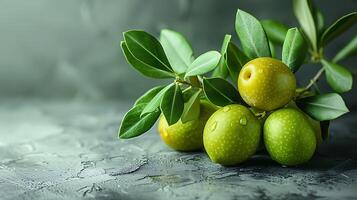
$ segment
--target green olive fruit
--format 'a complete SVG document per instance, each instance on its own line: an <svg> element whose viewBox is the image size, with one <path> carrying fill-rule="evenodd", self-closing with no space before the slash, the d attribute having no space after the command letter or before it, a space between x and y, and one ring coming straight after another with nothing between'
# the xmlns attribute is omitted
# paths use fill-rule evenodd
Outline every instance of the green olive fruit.
<svg viewBox="0 0 357 200"><path fill-rule="evenodd" d="M249 158L256 152L260 142L261 126L259 121L249 109L244 106L236 104L237 105L229 105L219 109L209 118L204 129L203 141L205 149L208 155L213 162L228 166L241 163Z"/></svg>
<svg viewBox="0 0 357 200"><path fill-rule="evenodd" d="M266 120L264 126L264 141L266 148L270 155L272 159L283 165L292 166L302 164L310 160L314 153L316 148L316 140L315 131L309 120L305 115L305 114L298 110L293 108L282 108L272 113Z"/></svg>
<svg viewBox="0 0 357 200"><path fill-rule="evenodd" d="M158 126L158 131L160 135L162 140L170 147L176 150L181 151L190 151L201 150L203 147L203 130L206 123L209 117L217 110L216 106L206 101L201 101L200 106L200 115L198 119L192 120L182 124L181 120L174 124L169 126L163 114L160 118Z"/></svg>
<svg viewBox="0 0 357 200"><path fill-rule="evenodd" d="M245 102L251 106L267 111L270 111L281 107L288 103L295 95L296 83L296 79L294 75L291 71L285 64L280 61L276 59L265 57L260 57L262 58L257 58L246 63L242 69L239 74L238 81L238 89L240 94Z"/></svg>
<svg viewBox="0 0 357 200"><path fill-rule="evenodd" d="M314 129L316 138L317 140L317 146L321 145L323 142L322 133L320 123L319 121L315 120L309 116L309 115L305 113L299 108L298 107L294 101L292 101L286 106L288 107L297 109L303 113L308 119Z"/></svg>

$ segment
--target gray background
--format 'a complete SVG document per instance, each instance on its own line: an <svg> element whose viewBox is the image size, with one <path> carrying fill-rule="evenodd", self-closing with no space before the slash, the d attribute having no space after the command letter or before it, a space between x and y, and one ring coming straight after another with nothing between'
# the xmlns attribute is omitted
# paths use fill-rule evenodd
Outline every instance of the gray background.
<svg viewBox="0 0 357 200"><path fill-rule="evenodd" d="M297 23L291 10L291 1L283 0L255 0L243 1L233 0L229 1L199 0L74 0L0 0L0 97L26 98L99 100L116 98L129 101L137 97L150 87L163 82L143 77L131 68L125 61L119 47L119 43L122 38L122 32L132 28L143 29L157 36L162 28L170 28L183 33L193 45L196 55L212 49L219 49L223 38L226 33L234 35L234 40L238 41L234 29L235 9L240 8L253 14L260 19L272 18L280 20L294 27ZM330 24L338 17L356 10L357 6L357 0L346 0L338 2L331 0L318 0L317 3L326 17L326 24ZM357 32L352 30L348 32L341 38L330 44L326 50L327 58L344 45ZM318 66L306 66L298 73L300 84L305 84L318 68ZM349 107L356 105L356 83L354 89L346 95ZM353 58L341 63L356 71L353 65L357 60ZM324 80L320 83L328 91Z"/></svg>

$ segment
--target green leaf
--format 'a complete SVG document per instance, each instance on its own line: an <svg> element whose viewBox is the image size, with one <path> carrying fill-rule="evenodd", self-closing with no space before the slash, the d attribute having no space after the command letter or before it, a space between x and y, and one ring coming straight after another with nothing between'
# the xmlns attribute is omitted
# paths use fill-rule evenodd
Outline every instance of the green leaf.
<svg viewBox="0 0 357 200"><path fill-rule="evenodd" d="M270 41L271 41L274 43L282 45L284 41L286 34L289 28L288 27L288 26L278 21L274 20L262 20L261 23Z"/></svg>
<svg viewBox="0 0 357 200"><path fill-rule="evenodd" d="M200 100L201 88L194 93L184 105L184 109L181 118L182 123L185 123L192 120L198 119L200 115Z"/></svg>
<svg viewBox="0 0 357 200"><path fill-rule="evenodd" d="M357 55L357 36L355 36L344 48L340 50L334 58L333 61L334 62L336 63L343 59L347 58L351 56Z"/></svg>
<svg viewBox="0 0 357 200"><path fill-rule="evenodd" d="M238 78L239 73L241 69L249 60L249 59L234 43L230 42L229 42L226 55L225 54L226 60L226 62L229 73L232 80L236 83Z"/></svg>
<svg viewBox="0 0 357 200"><path fill-rule="evenodd" d="M138 104L128 111L123 118L118 132L119 138L123 139L127 139L131 138L136 137L146 132L154 125L158 118L160 114L160 110L158 109L142 117L140 117L142 111L146 105L144 104Z"/></svg>
<svg viewBox="0 0 357 200"><path fill-rule="evenodd" d="M212 74L212 77L216 77L225 78L228 76L228 72L224 57L225 56L221 56L220 60L217 67L215 69ZM225 35L223 43L220 51L221 55L225 55L226 51L227 51L228 43L229 43L231 39L231 35L227 35L229 34Z"/></svg>
<svg viewBox="0 0 357 200"><path fill-rule="evenodd" d="M310 44L311 45L313 50L317 50L317 33L315 24L314 19L312 15L308 0L293 0L293 10L296 17L301 27L308 39Z"/></svg>
<svg viewBox="0 0 357 200"><path fill-rule="evenodd" d="M276 52L275 47L273 43L273 41L272 43L269 39L269 45L272 59L273 58L277 57L276 56Z"/></svg>
<svg viewBox="0 0 357 200"><path fill-rule="evenodd" d="M137 59L131 54L124 41L121 42L121 47L125 57L128 63L132 66L139 72L144 75L148 77L155 78L171 78L176 76L171 72L166 71L146 64Z"/></svg>
<svg viewBox="0 0 357 200"><path fill-rule="evenodd" d="M322 35L320 44L323 46L325 45L344 32L354 25L357 21L357 12L353 12L342 17L332 24L331 26L326 29Z"/></svg>
<svg viewBox="0 0 357 200"><path fill-rule="evenodd" d="M141 114L141 116L143 116L148 113L154 112L160 105L162 99L165 93L173 84L169 84L171 85L168 85L155 95L147 105L146 105Z"/></svg>
<svg viewBox="0 0 357 200"><path fill-rule="evenodd" d="M316 7L314 7L313 10L314 21L317 28L318 37L319 36L321 36L323 31L324 31L324 17L320 10Z"/></svg>
<svg viewBox="0 0 357 200"><path fill-rule="evenodd" d="M159 86L155 87L151 89L144 94L136 100L136 101L134 105L134 106L140 104L144 104L142 103L148 104L162 89L166 86Z"/></svg>
<svg viewBox="0 0 357 200"><path fill-rule="evenodd" d="M156 38L149 34L143 31L137 30L132 30L130 31L124 32L124 36L125 42L129 50L134 57L149 66L160 69L164 71L173 72L168 60L162 47L160 43Z"/></svg>
<svg viewBox="0 0 357 200"><path fill-rule="evenodd" d="M329 94L324 94L305 98L299 99L297 102L298 107L315 119L315 120L322 121L335 119L349 111L340 95L336 93L327 93Z"/></svg>
<svg viewBox="0 0 357 200"><path fill-rule="evenodd" d="M184 73L193 60L193 51L189 43L183 35L177 32L171 30L165 29L164 28L161 32L160 36L160 40L165 52L172 67L175 72L179 74Z"/></svg>
<svg viewBox="0 0 357 200"><path fill-rule="evenodd" d="M325 70L326 76L327 81L332 88L333 89L337 92L342 93L351 90L353 82L353 78L351 72L342 66L325 60L321 60L321 62Z"/></svg>
<svg viewBox="0 0 357 200"><path fill-rule="evenodd" d="M298 29L296 28L292 28L287 32L286 37L283 45L282 54L282 61L294 72L296 72L300 67L304 61L306 56L307 51L307 47L304 39L302 35Z"/></svg>
<svg viewBox="0 0 357 200"><path fill-rule="evenodd" d="M201 55L192 62L192 63L187 70L185 77L191 76L200 75L204 74L212 70L218 65L221 55L219 52L215 51L210 51Z"/></svg>
<svg viewBox="0 0 357 200"><path fill-rule="evenodd" d="M214 104L220 106L224 106L230 104L238 103L242 101L237 90L227 81L223 79L219 78L204 78L203 81L203 89L206 96L209 101Z"/></svg>
<svg viewBox="0 0 357 200"><path fill-rule="evenodd" d="M178 84L174 84L166 91L162 99L160 106L162 113L163 113L168 124L169 125L175 124L180 118L182 114L184 107L184 102L182 94L182 92L179 85Z"/></svg>
<svg viewBox="0 0 357 200"><path fill-rule="evenodd" d="M254 17L248 13L238 9L236 16L235 27L237 33L239 37L243 50L250 59L261 57L271 57L271 55L268 40L265 32L262 26L258 20Z"/></svg>
<svg viewBox="0 0 357 200"><path fill-rule="evenodd" d="M319 8L315 5L314 0L308 0L308 2L314 21L317 32L317 39L318 41L321 35L324 28L324 17L321 12Z"/></svg>

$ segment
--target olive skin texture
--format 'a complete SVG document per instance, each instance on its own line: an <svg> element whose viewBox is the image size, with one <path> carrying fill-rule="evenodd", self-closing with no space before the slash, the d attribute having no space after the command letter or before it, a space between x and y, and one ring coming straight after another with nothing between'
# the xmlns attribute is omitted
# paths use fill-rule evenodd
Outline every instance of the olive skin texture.
<svg viewBox="0 0 357 200"><path fill-rule="evenodd" d="M241 105L236 104L234 105L229 105L219 109L209 118L205 126L203 138L205 150L212 161L225 166L230 166L239 164L248 159L257 151L260 142L261 126L260 122L249 109Z"/></svg>
<svg viewBox="0 0 357 200"><path fill-rule="evenodd" d="M290 102L290 100L294 97L295 93L296 85L296 78L292 72L285 64L280 61L276 59L265 57L261 57L252 60L245 64L239 74L238 79L238 89L241 96L245 102L249 105L266 111L270 111L281 107Z"/></svg>
<svg viewBox="0 0 357 200"><path fill-rule="evenodd" d="M314 128L305 114L298 110L293 108L282 108L272 113L266 120L264 126L264 141L266 148L272 159L283 165L289 166L293 166L297 165L302 164L310 160L314 153L316 148L316 139L315 132Z"/></svg>
<svg viewBox="0 0 357 200"><path fill-rule="evenodd" d="M308 119L314 129L317 142L317 147L323 143L322 133L320 123L319 121L315 120L309 116L309 115L305 113L298 107L294 101L291 101L287 106L287 107L294 108L302 112Z"/></svg>
<svg viewBox="0 0 357 200"><path fill-rule="evenodd" d="M200 115L198 119L189 121L183 124L180 119L176 124L169 126L164 116L161 115L158 126L158 131L162 140L170 147L175 150L180 151L195 151L203 149L203 133L204 127L208 119L218 108L214 105L206 101L201 101L200 106Z"/></svg>

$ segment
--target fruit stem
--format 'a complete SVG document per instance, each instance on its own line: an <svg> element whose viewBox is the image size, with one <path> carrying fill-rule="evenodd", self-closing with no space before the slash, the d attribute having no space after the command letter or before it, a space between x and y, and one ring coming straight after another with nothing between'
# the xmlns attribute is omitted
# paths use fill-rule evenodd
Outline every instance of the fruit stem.
<svg viewBox="0 0 357 200"><path fill-rule="evenodd" d="M253 114L259 119L265 119L263 118L267 115L266 111L264 111L262 112Z"/></svg>

